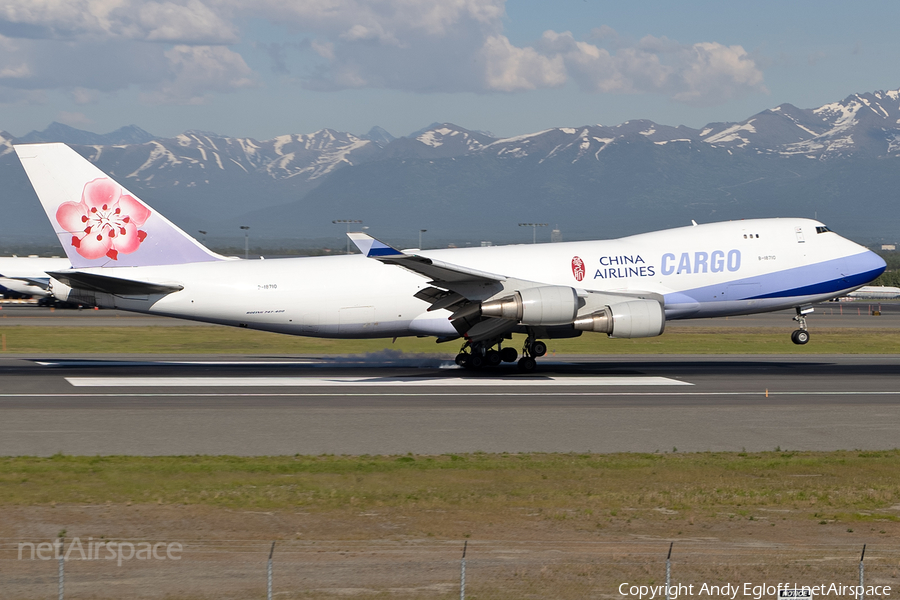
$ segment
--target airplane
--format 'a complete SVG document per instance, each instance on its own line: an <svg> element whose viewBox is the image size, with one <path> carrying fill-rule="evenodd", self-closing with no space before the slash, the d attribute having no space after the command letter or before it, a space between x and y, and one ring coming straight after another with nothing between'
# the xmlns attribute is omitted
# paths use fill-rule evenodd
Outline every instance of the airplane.
<svg viewBox="0 0 900 600"><path fill-rule="evenodd" d="M50 271L69 268L70 264L69 259L32 256L24 257L14 256L10 257L0 257L0 291L7 290L20 295L44 298L51 296L50 288L50 278L46 272Z"/></svg>
<svg viewBox="0 0 900 600"><path fill-rule="evenodd" d="M231 259L212 252L63 143L16 145L15 149L73 267L49 272L51 292L60 300L293 335L335 338L435 337L438 342L463 340L456 364L473 369L517 361L520 371L531 372L548 349L545 340L580 336L584 332L602 333L616 339L661 336L669 320L739 315L795 308L799 328L790 335L796 345L810 341L806 318L814 303L842 296L878 277L887 266L878 255L835 233L819 221L802 218L771 218L700 224L606 240L546 244L401 251L364 233L348 233L362 255L252 260ZM516 348L504 345L514 332L527 335L520 359Z"/></svg>

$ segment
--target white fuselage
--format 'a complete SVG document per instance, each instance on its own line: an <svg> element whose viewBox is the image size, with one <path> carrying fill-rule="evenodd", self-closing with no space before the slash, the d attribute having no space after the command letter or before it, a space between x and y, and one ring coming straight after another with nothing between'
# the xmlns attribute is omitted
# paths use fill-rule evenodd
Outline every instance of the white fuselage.
<svg viewBox="0 0 900 600"><path fill-rule="evenodd" d="M416 251L418 255L477 270L552 286L567 286L580 290L604 292L653 293L664 296L667 319L709 317L762 312L798 306L839 296L868 282L885 268L879 256L807 219L762 219L709 224L648 233L613 240ZM429 286L427 279L415 273L359 255L286 259L222 261L163 266L87 269L83 271L148 282L183 286L183 290L165 295L117 296L97 292L94 301L103 306L290 334L323 337L360 338L407 336L457 336L445 310L427 311L429 304L414 297L416 292ZM54 294L66 296L69 289L55 282Z"/></svg>

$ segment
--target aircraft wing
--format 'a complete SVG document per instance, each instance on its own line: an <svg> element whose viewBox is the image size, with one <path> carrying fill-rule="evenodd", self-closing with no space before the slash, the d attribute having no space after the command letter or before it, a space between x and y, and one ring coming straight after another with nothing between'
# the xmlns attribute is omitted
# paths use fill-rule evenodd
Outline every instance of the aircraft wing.
<svg viewBox="0 0 900 600"><path fill-rule="evenodd" d="M414 254L408 254L394 248L364 233L347 233L350 238L361 252L366 256L387 264L395 264L417 273L432 280L432 284L480 281L487 282L501 282L507 280L505 276L473 269L424 257Z"/></svg>
<svg viewBox="0 0 900 600"><path fill-rule="evenodd" d="M428 311L443 309L455 311L468 302L484 300L504 290L504 284L509 278L504 275L482 271L417 255L400 251L364 233L348 233L349 237L364 255L386 264L399 266L426 278L433 287L425 288L414 296L432 304Z"/></svg>
<svg viewBox="0 0 900 600"><path fill-rule="evenodd" d="M116 295L134 295L167 294L185 289L180 285L167 285L126 279L93 273L74 271L55 271L47 274L70 287L83 289Z"/></svg>
<svg viewBox="0 0 900 600"><path fill-rule="evenodd" d="M27 285L37 287L46 290L49 288L49 277L39 278L41 277L12 276L0 274L0 278L3 278L11 280L21 281Z"/></svg>
<svg viewBox="0 0 900 600"><path fill-rule="evenodd" d="M497 319L480 316L480 301L491 297L504 290L504 284L509 278L503 275L482 271L429 258L415 254L402 252L364 233L349 233L348 236L365 256L386 264L396 265L427 278L431 287L424 288L416 293L415 297L431 304L427 311L445 309L452 312L450 319L456 329L462 334L469 330L475 325L483 321L500 321Z"/></svg>
<svg viewBox="0 0 900 600"><path fill-rule="evenodd" d="M6 276L0 274L0 290L8 290L13 292L34 297L45 297L49 295L49 277L43 279L34 277Z"/></svg>

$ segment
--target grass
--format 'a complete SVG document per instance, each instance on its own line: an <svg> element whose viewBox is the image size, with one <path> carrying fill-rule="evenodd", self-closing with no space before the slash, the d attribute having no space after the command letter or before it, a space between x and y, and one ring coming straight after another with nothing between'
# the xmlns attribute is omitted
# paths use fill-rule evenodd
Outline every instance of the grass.
<svg viewBox="0 0 900 600"><path fill-rule="evenodd" d="M105 592L108 561L73 562L74 580L98 582L80 589L94 597L120 597L127 588L134 597L164 597L173 599L261 597L263 568L271 540L277 540L275 586L285 598L337 597L351 590L357 598L406 598L456 598L461 540L469 540L467 592L478 598L577 598L613 596L621 583L661 584L669 542L675 540L675 581L686 584L775 581L854 582L858 547L868 542L866 578L888 584L899 574L894 562L900 497L900 450L880 451L651 454L474 454L432 456L128 457L21 457L0 459L0 512L16 520L9 539L20 540L24 530L36 541L53 538L61 528L83 540L178 540L186 543L184 567L204 585L202 594L189 595L176 571L146 564L126 589L121 577ZM7 582L39 582L46 587L27 588L29 598L47 593L56 564L9 560Z"/></svg>
<svg viewBox="0 0 900 600"><path fill-rule="evenodd" d="M677 513L683 518L691 512L747 519L765 509L783 509L816 521L898 521L898 513L891 508L900 503L900 450L878 451L651 454L476 454L431 456L155 457L82 457L58 455L46 458L18 457L0 459L0 505L38 506L51 504L134 503L201 505L231 509L333 511L345 509L355 512L378 509L474 511L492 522L503 522L536 507L549 519L575 521L623 518L660 518Z"/></svg>
<svg viewBox="0 0 900 600"><path fill-rule="evenodd" d="M457 341L437 345L433 338L410 338L362 340L344 340L309 338L223 327L177 326L173 327L63 327L0 326L5 352L19 354L40 353L157 354L295 354L314 355L357 354L392 349L404 352L454 355L462 344ZM660 337L640 339L610 339L603 335L589 333L573 339L549 340L549 353L577 354L891 354L900 352L900 330L854 329L815 329L811 343L805 346L796 346L789 341L788 328L780 329L725 327L709 328L679 327L675 324ZM510 345L521 348L523 336L517 335Z"/></svg>

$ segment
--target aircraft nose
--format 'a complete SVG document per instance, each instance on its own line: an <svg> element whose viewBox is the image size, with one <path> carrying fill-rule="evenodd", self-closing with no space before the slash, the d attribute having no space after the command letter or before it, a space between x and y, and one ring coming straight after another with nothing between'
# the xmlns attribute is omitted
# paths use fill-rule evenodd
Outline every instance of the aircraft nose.
<svg viewBox="0 0 900 600"><path fill-rule="evenodd" d="M882 274L885 270L887 265L883 258L871 251L868 250L846 259L846 268L848 268L849 275L865 284L873 280Z"/></svg>

